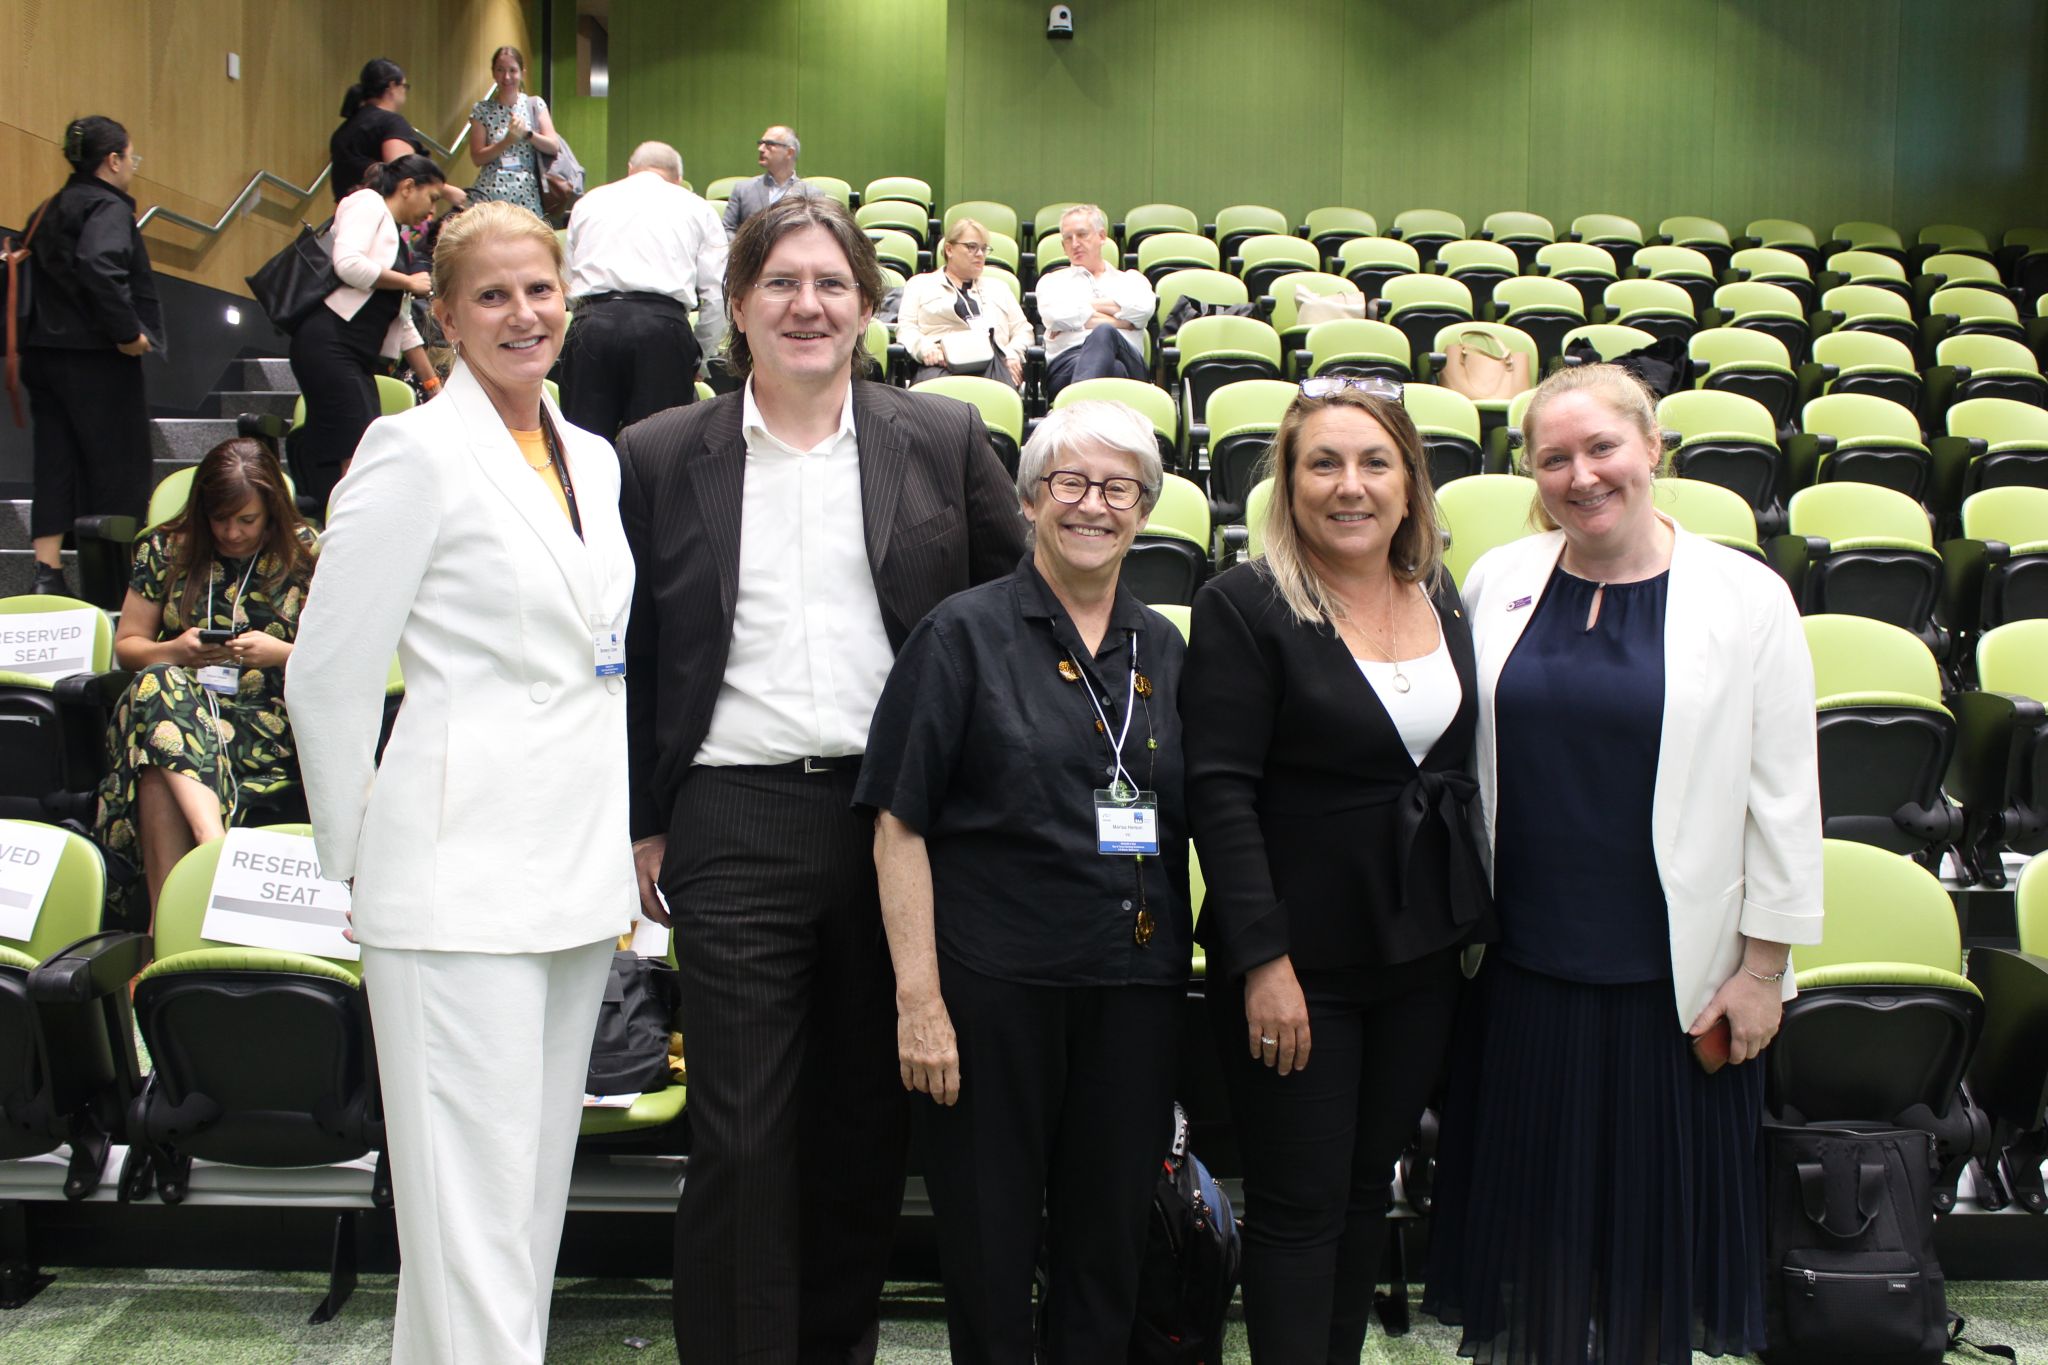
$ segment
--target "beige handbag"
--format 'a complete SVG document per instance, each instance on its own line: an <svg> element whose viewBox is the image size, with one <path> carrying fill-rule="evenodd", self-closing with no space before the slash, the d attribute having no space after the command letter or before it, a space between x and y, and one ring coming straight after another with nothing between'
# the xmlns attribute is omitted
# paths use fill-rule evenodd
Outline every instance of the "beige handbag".
<svg viewBox="0 0 2048 1365"><path fill-rule="evenodd" d="M1365 316L1365 297L1355 286L1336 293L1322 293L1306 285L1297 284L1295 288L1296 324L1302 326L1312 326L1323 322Z"/></svg>
<svg viewBox="0 0 2048 1365"><path fill-rule="evenodd" d="M1475 329L1460 333L1458 340L1446 347L1444 365L1440 380L1443 385L1474 401L1510 398L1532 387L1530 360L1526 354L1512 349L1493 334Z"/></svg>
<svg viewBox="0 0 2048 1365"><path fill-rule="evenodd" d="M986 370L994 358L995 352L990 333L984 328L977 327L958 331L950 331L939 335L937 339L946 368L955 373L980 373Z"/></svg>

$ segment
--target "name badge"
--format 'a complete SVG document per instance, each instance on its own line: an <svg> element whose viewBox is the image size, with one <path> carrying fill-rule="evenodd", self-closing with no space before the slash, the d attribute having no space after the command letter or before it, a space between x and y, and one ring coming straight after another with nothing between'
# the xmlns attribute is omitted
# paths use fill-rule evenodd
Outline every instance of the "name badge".
<svg viewBox="0 0 2048 1365"><path fill-rule="evenodd" d="M240 671L234 665L212 665L197 669L197 680L202 688L213 693L232 696L238 693L240 685Z"/></svg>
<svg viewBox="0 0 2048 1365"><path fill-rule="evenodd" d="M1158 803L1156 793L1148 791L1132 792L1125 786L1123 800L1114 789L1096 789L1093 794L1098 836L1098 852L1106 856L1157 856L1159 852Z"/></svg>
<svg viewBox="0 0 2048 1365"><path fill-rule="evenodd" d="M622 632L615 629L593 631L594 665L596 677L612 677L623 676L626 671Z"/></svg>

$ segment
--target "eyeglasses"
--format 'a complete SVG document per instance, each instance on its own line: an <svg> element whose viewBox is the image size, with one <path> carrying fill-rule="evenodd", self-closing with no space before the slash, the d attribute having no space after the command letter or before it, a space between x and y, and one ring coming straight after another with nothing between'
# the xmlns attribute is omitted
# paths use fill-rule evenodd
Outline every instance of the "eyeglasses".
<svg viewBox="0 0 2048 1365"><path fill-rule="evenodd" d="M1396 403L1403 400L1404 386L1401 382L1376 376L1326 375L1303 380L1299 386L1302 395L1312 399L1326 399L1348 389Z"/></svg>
<svg viewBox="0 0 2048 1365"><path fill-rule="evenodd" d="M1138 504L1145 492L1145 485L1136 479L1117 477L1101 480L1091 480L1078 471L1056 471L1042 477L1039 481L1046 484L1054 500L1063 504L1076 505L1084 501L1090 489L1100 489L1103 504L1114 511L1129 510Z"/></svg>
<svg viewBox="0 0 2048 1365"><path fill-rule="evenodd" d="M810 280L787 277L772 277L757 281L752 287L768 300L779 302L793 302L801 293L808 284L821 301L838 302L852 297L858 290L854 280L836 276L826 276Z"/></svg>
<svg viewBox="0 0 2048 1365"><path fill-rule="evenodd" d="M960 241L949 244L950 248L963 251L970 255L978 257L986 257L990 249L987 244Z"/></svg>
<svg viewBox="0 0 2048 1365"><path fill-rule="evenodd" d="M791 147L791 144L779 140L763 138L758 141L757 145L761 147L775 147L787 149Z"/></svg>

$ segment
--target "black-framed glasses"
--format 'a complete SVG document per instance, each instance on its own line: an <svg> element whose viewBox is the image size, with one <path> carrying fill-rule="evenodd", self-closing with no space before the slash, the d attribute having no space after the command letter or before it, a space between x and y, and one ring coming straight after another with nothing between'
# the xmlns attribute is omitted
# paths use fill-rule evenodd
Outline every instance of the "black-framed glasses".
<svg viewBox="0 0 2048 1365"><path fill-rule="evenodd" d="M758 141L757 145L763 147L775 147L789 149L791 144L779 140L763 138Z"/></svg>
<svg viewBox="0 0 2048 1365"><path fill-rule="evenodd" d="M1348 389L1357 391L1391 402L1402 402L1405 387L1401 382L1378 376L1360 376L1336 374L1312 377L1300 383L1299 388L1303 396L1313 399L1326 399Z"/></svg>
<svg viewBox="0 0 2048 1365"><path fill-rule="evenodd" d="M1119 511L1128 510L1138 505L1145 492L1145 485L1137 479L1118 477L1094 481L1077 471L1059 470L1041 477L1040 482L1046 484L1053 499L1063 504L1076 505L1084 501L1090 489L1100 489L1103 503L1110 509Z"/></svg>

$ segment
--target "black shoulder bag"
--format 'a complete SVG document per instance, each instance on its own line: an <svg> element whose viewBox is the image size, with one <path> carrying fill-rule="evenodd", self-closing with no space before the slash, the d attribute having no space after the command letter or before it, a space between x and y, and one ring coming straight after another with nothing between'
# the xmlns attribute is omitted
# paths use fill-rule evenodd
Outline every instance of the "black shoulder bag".
<svg viewBox="0 0 2048 1365"><path fill-rule="evenodd" d="M322 238L326 226L319 230L304 224L295 239L245 280L256 302L279 330L292 334L342 283L333 267L331 251Z"/></svg>

